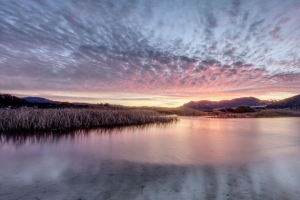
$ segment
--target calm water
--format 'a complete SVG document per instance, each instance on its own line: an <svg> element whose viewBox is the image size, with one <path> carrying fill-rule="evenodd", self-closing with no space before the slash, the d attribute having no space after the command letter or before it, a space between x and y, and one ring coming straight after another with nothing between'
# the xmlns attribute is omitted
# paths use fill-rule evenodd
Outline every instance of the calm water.
<svg viewBox="0 0 300 200"><path fill-rule="evenodd" d="M52 135L48 136L12 137L2 136L0 142L0 199L82 199L230 199L300 199L300 118L254 119L211 119L192 117L182 117L178 123L166 125L156 125L141 127L131 127L107 130L99 129L87 131L79 131L59 136Z"/></svg>

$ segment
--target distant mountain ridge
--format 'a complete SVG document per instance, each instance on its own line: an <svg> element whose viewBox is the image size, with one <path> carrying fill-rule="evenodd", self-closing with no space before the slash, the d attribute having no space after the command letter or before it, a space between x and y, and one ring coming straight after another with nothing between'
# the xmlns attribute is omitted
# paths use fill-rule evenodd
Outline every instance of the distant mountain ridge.
<svg viewBox="0 0 300 200"><path fill-rule="evenodd" d="M106 107L110 106L111 107L117 108L119 106L117 105L109 105L108 103L92 104L87 103L75 102L69 103L71 102L65 102L55 101L48 99L40 97L26 97L22 98L18 97L8 94L0 94L0 108L15 108L27 106L28 107L49 108L78 108L97 107L102 106Z"/></svg>
<svg viewBox="0 0 300 200"><path fill-rule="evenodd" d="M228 100L216 101L203 100L199 101L192 101L185 104L180 108L189 108L199 110L208 110L230 108L235 108L239 106L258 107L264 107L272 109L280 109L287 108L296 109L300 109L300 94L295 96L278 101L269 101L261 100L257 98L253 97L245 97ZM6 94L0 94L0 108L13 107L20 107L24 106L44 108L49 108L82 107L88 107L107 106L110 104L98 104L78 103L74 102L72 103L55 101L40 97L30 97L20 98L12 95ZM114 107L119 108L124 107L119 105L113 105Z"/></svg>
<svg viewBox="0 0 300 200"><path fill-rule="evenodd" d="M5 108L10 107L14 108L27 106L30 107L49 108L61 108L80 107L87 107L87 105L79 105L67 102L65 102L53 101L45 98L37 97L30 97L20 98L12 95L6 94L0 94L0 108L3 107Z"/></svg>
<svg viewBox="0 0 300 200"><path fill-rule="evenodd" d="M251 97L241 97L243 98L238 98L230 100L214 101L205 100L197 101L192 101L183 105L182 107L186 108L190 108L200 110L209 110L227 108L234 108L240 106L247 106L251 107L256 106L266 106L268 103L268 101L261 100L257 98Z"/></svg>
<svg viewBox="0 0 300 200"><path fill-rule="evenodd" d="M59 104L62 102L54 101L44 98L40 97L24 97L26 98L21 98L23 99L27 101L27 102L34 103L48 103L55 104Z"/></svg>

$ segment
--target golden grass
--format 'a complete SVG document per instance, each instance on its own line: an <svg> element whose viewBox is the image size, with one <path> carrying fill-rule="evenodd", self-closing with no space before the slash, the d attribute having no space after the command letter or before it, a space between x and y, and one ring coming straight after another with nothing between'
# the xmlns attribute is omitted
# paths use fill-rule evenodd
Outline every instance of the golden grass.
<svg viewBox="0 0 300 200"><path fill-rule="evenodd" d="M138 125L154 123L167 123L177 121L177 117L171 116L166 116L154 111L146 110L112 110L90 109L73 109L75 108L67 109L44 109L24 108L19 109L12 109L10 110L0 109L0 131L4 132L5 131L34 130L44 130L67 129L79 128L100 127L112 126L133 125Z"/></svg>

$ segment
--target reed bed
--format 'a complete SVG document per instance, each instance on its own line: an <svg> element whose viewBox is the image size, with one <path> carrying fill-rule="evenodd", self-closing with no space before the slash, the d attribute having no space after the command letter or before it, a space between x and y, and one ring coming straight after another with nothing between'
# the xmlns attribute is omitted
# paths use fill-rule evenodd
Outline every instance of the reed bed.
<svg viewBox="0 0 300 200"><path fill-rule="evenodd" d="M169 123L179 120L174 116L166 116L154 111L144 110L111 110L89 109L76 109L72 108L60 109L46 109L24 108L19 109L14 109L8 110L4 109L0 109L0 131L2 132L6 131L37 130L58 130L79 128L102 127L107 127L129 125L138 125L156 123Z"/></svg>

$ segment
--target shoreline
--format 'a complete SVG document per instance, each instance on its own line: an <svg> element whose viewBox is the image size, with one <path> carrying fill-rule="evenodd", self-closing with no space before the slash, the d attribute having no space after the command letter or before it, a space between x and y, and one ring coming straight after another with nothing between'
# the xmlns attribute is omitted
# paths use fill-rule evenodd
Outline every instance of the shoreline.
<svg viewBox="0 0 300 200"><path fill-rule="evenodd" d="M269 109L267 110L262 110L253 112L243 113L226 113L218 111L215 111L205 117L212 118L277 118L296 117L300 117L300 112L298 111L289 110L283 109Z"/></svg>
<svg viewBox="0 0 300 200"><path fill-rule="evenodd" d="M53 109L27 108L18 108L16 109L0 109L0 133L15 133L27 131L34 132L46 131L55 132L76 130L81 129L104 128L114 128L126 126L140 126L154 124L166 124L179 121L179 117L187 116L194 117L202 117L215 119L246 118L275 118L300 117L300 111L289 110L285 109L273 109L261 110L253 112L237 113L217 111L207 112L197 110L169 109L168 111L155 109L125 109L121 110L109 109L90 109L86 108L82 109L71 108Z"/></svg>
<svg viewBox="0 0 300 200"><path fill-rule="evenodd" d="M266 117L268 116L262 117L246 116L203 116L203 117L211 119L246 119L244 118L249 119L261 119L276 118L299 118L300 116L272 116Z"/></svg>

